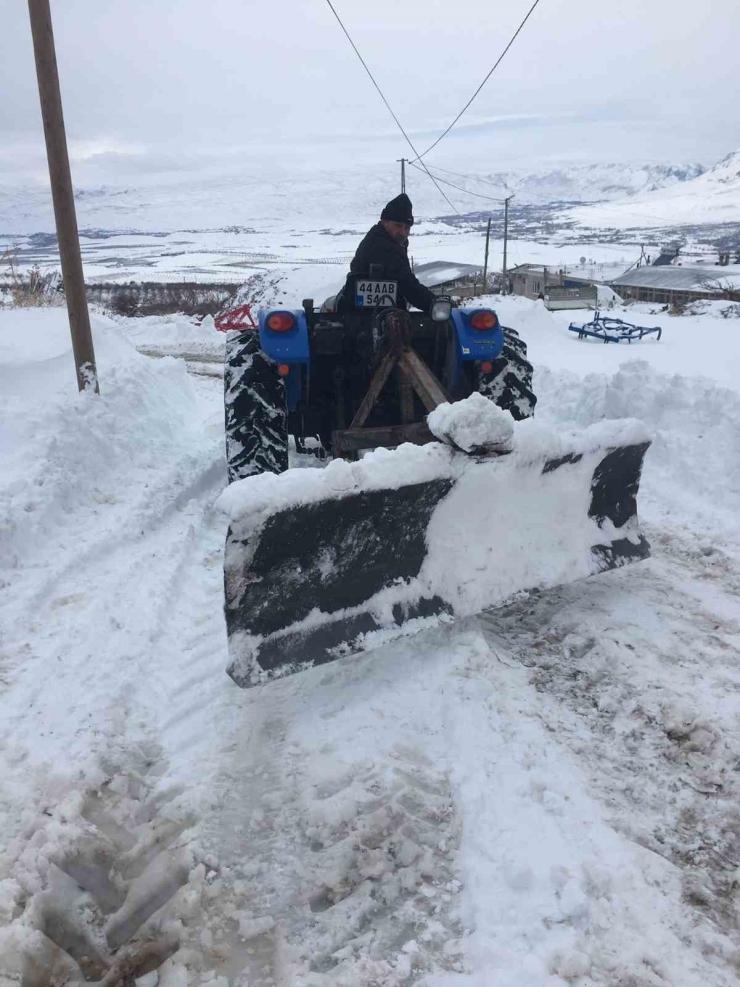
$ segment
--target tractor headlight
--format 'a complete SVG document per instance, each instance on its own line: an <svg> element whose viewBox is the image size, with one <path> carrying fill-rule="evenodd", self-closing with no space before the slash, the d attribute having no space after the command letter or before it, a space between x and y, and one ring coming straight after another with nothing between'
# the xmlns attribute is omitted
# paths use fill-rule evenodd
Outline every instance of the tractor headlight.
<svg viewBox="0 0 740 987"><path fill-rule="evenodd" d="M436 322L443 322L450 319L452 308L452 302L448 299L438 299L432 304L430 315L432 320Z"/></svg>

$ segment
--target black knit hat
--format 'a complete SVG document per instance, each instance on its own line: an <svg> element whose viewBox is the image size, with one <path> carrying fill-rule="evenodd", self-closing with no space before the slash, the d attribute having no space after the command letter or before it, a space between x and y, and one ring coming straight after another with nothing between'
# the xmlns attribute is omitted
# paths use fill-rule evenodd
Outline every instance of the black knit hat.
<svg viewBox="0 0 740 987"><path fill-rule="evenodd" d="M381 220L390 220L405 223L410 226L414 224L411 201L405 193L401 193L386 205L381 214Z"/></svg>

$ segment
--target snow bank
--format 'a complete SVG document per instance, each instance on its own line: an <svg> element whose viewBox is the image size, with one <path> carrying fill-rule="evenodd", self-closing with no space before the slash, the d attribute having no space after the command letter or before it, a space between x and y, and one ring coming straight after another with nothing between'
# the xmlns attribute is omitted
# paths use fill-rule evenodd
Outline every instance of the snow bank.
<svg viewBox="0 0 740 987"><path fill-rule="evenodd" d="M631 345L581 341L567 327L571 321L584 321L582 312L547 312L540 303L516 296L490 296L486 301L497 310L502 322L517 329L527 344L529 356L535 366L536 422L556 430L588 427L597 422L635 416L646 424L654 438L646 462L640 494L640 512L644 518L677 531L698 550L740 543L737 507L740 501L740 337L735 318L723 316L732 302L699 302L690 308L691 313L678 318L656 313L656 306L640 303L612 310L609 314L638 324L659 325L664 329L659 343L649 339Z"/></svg>
<svg viewBox="0 0 740 987"><path fill-rule="evenodd" d="M0 749L3 753L0 792L0 926L11 924L0 932L0 984L17 983L21 968L37 984L67 982L65 959L43 934L48 896L59 886L65 920L91 913L79 887L59 869L72 845L84 871L101 877L93 890L108 887L111 862L101 862L100 847L116 852L102 832L96 849L89 849L94 812L87 812L87 793L103 787L123 808L134 806L142 790L151 725L162 720L162 656L171 637L181 654L178 625L168 634L162 623L179 603L180 574L202 512L208 510L214 491L225 479L219 390L216 385L217 430L211 433L204 381L193 384L181 361L140 356L109 318L91 318L102 394L78 393L65 309L0 312L0 582L2 602ZM184 858L169 852L173 804L169 802L167 823L158 818L146 835L139 827L145 814L131 813L124 823L137 834L124 845L142 855L130 874L137 893L154 899L184 867ZM165 851L166 873L153 885L146 876L150 849ZM193 605L193 611L222 617L219 579L213 606ZM121 777L115 765L132 765L134 778ZM70 980L78 967L69 959Z"/></svg>
<svg viewBox="0 0 740 987"><path fill-rule="evenodd" d="M226 334L216 330L213 316L207 316L201 321L181 315L172 315L117 319L121 333L141 351L155 353L159 355L187 356L191 358L197 356L206 359L223 360Z"/></svg>
<svg viewBox="0 0 740 987"><path fill-rule="evenodd" d="M598 340L578 339L577 334L568 330L569 323L582 324L591 319L592 313L584 311L547 311L542 303L518 296L491 296L475 300L476 304L487 304L496 310L502 323L517 330L528 347L528 356L535 368L535 391L540 399L536 416L542 415L542 401L539 377L540 370L557 370L570 371L583 377L596 371L614 375L623 364L637 359L646 361L659 372L694 376L703 375L720 384L740 392L740 336L735 318L717 318L718 308L727 303L709 303L712 307L701 315L670 316L661 306L638 303L611 308L608 315L633 323L661 327L663 331L659 342L654 337L633 343L605 344Z"/></svg>
<svg viewBox="0 0 740 987"><path fill-rule="evenodd" d="M83 511L94 526L104 505L118 501L131 484L147 488L147 479L187 443L195 440L192 415L198 401L182 362L169 359L154 361L137 353L111 320L98 316L91 318L102 394L78 393L66 311L59 309L12 310L0 313L0 450L3 461L0 498L0 565L13 567L41 539L52 534L69 516Z"/></svg>
<svg viewBox="0 0 740 987"><path fill-rule="evenodd" d="M646 361L628 361L613 375L592 373L581 379L574 375L541 368L538 374L539 403L538 416L552 427L587 427L598 421L636 414L650 429L654 439L644 471L640 502L641 513L652 520L674 527L678 521L684 530L710 537L715 545L733 541L740 546L740 527L737 511L740 500L740 395L709 379L657 373Z"/></svg>
<svg viewBox="0 0 740 987"><path fill-rule="evenodd" d="M705 299L701 299L686 305L683 312L683 316L708 316L712 318L732 319L736 319L740 318L740 303L729 301L716 301Z"/></svg>
<svg viewBox="0 0 740 987"><path fill-rule="evenodd" d="M291 308L299 308L304 298L312 298L317 308L330 296L334 295L343 287L352 254L348 254L344 263L312 263L299 266L291 266L284 264L275 265L266 270L261 270L252 275L240 289L234 301L234 306L248 303L265 308L284 306ZM357 243L362 235L357 235Z"/></svg>

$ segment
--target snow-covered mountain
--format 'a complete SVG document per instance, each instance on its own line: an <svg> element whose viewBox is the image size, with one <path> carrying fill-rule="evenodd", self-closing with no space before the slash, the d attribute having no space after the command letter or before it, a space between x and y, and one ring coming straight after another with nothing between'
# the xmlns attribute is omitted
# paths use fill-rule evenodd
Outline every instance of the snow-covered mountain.
<svg viewBox="0 0 740 987"><path fill-rule="evenodd" d="M740 150L735 150L709 169L689 180L629 197L622 197L611 202L572 210L568 216L584 226L594 228L643 228L701 224L740 223Z"/></svg>
<svg viewBox="0 0 740 987"><path fill-rule="evenodd" d="M380 206L399 190L396 166L367 165L350 156L340 169L315 169L298 162L280 163L213 176L143 183L137 186L80 188L77 193L78 222L81 228L144 230L208 229L278 223L284 228L306 224L335 229L376 219ZM566 164L545 169L490 173L484 162L462 164L445 160L445 167L428 164L450 201L446 202L425 173L408 168L407 183L418 216L424 218L501 207L495 203L510 191L516 194L516 205L546 206L553 203L595 202L639 195L659 189L679 189L703 175L702 165ZM24 234L54 229L48 188L0 186L0 233Z"/></svg>
<svg viewBox="0 0 740 987"><path fill-rule="evenodd" d="M703 166L695 163L674 165L598 163L565 165L529 172L502 172L484 176L487 181L506 187L516 194L517 204L528 203L537 204L560 201L579 202L591 202L641 194L693 180L705 171ZM482 191L480 181L461 182L471 190Z"/></svg>

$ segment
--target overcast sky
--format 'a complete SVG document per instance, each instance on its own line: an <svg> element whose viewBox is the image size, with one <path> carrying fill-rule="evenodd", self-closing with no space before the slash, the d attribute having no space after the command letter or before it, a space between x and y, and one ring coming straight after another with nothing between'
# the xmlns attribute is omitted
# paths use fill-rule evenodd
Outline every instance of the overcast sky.
<svg viewBox="0 0 740 987"><path fill-rule="evenodd" d="M151 180L163 174L210 173L221 167L255 171L275 165L305 167L392 161L409 151L324 0L51 0L68 135L76 184L112 184ZM429 164L474 166L487 171L513 167L535 168L562 159L585 161L698 161L708 165L740 145L737 56L740 33L740 4L735 0L542 0L518 40L460 124L429 157ZM486 74L531 4L527 0L336 0L335 6L402 122L422 149L449 123ZM7 183L45 181L44 153L26 0L0 0L0 178Z"/></svg>

